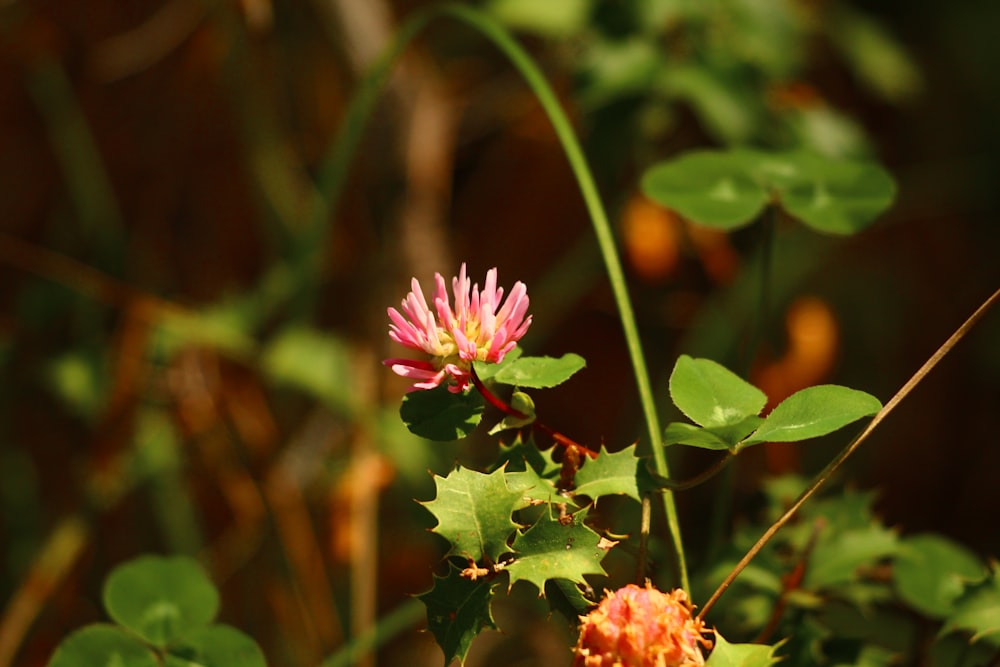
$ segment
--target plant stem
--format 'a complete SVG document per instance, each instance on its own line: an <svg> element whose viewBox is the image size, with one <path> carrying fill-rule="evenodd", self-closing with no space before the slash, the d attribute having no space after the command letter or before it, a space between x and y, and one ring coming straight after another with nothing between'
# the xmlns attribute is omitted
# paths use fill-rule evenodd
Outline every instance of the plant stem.
<svg viewBox="0 0 1000 667"><path fill-rule="evenodd" d="M348 667L354 664L359 657L374 650L405 630L418 623L425 616L425 607L418 599L411 599L402 603L393 610L379 619L376 625L368 631L353 638L345 644L335 653L322 662L320 667Z"/></svg>
<svg viewBox="0 0 1000 667"><path fill-rule="evenodd" d="M873 431L954 347L968 332L1000 299L1000 289L998 289L963 323L896 393L874 417L864 429L815 477L813 481L780 517L764 533L726 577L699 612L698 618L703 618L739 575L766 544L792 517L805 502L817 492L846 460L868 437Z"/></svg>
<svg viewBox="0 0 1000 667"><path fill-rule="evenodd" d="M662 440L662 433L632 307L609 221L595 182L573 129L554 92L531 57L505 29L486 14L474 8L456 3L446 3L417 13L402 26L389 49L365 78L356 97L350 103L341 133L322 169L320 191L327 194L326 208L313 221L310 243L315 247L326 247L322 242L327 214L335 208L346 179L347 166L357 147L375 101L393 63L411 39L435 17L446 16L459 20L476 29L494 43L509 59L535 94L553 126L579 186L599 244L618 309L637 385L639 397L647 427L656 472L663 477L670 477ZM675 500L671 492L667 490L662 496L664 510L675 556L680 587L690 589Z"/></svg>

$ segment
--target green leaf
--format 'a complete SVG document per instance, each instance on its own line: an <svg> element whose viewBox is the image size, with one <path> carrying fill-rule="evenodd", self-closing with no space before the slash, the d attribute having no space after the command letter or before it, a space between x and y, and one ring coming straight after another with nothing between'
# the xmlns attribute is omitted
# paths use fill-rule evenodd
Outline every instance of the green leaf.
<svg viewBox="0 0 1000 667"><path fill-rule="evenodd" d="M510 445L501 443L498 461L494 466L494 470L507 464L507 471L520 471L530 467L541 476L547 478L557 475L561 469L561 465L553 460L553 446L543 451L538 449L530 434L525 437L518 435Z"/></svg>
<svg viewBox="0 0 1000 667"><path fill-rule="evenodd" d="M578 584L585 584L584 574L602 575L606 573L600 563L606 554L605 550L598 547L600 536L584 524L585 510L562 519L543 513L535 524L515 538L513 546L517 556L507 567L511 585L520 580L525 580L534 584L542 595L546 581L553 579L565 579Z"/></svg>
<svg viewBox="0 0 1000 667"><path fill-rule="evenodd" d="M547 503L562 502L570 502L568 498L561 497L552 480L541 477L532 467L528 466L525 470L505 472L507 483L512 492L520 494L521 501L515 508L520 509L529 505L531 501L542 501Z"/></svg>
<svg viewBox="0 0 1000 667"><path fill-rule="evenodd" d="M538 2L534 0L490 0L487 9L499 20L512 28L536 33L542 36L558 39L568 38L586 28L593 0L550 0L546 2Z"/></svg>
<svg viewBox="0 0 1000 667"><path fill-rule="evenodd" d="M159 662L155 653L133 635L118 627L108 624L94 624L85 626L72 633L59 644L49 662L47 667L157 667Z"/></svg>
<svg viewBox="0 0 1000 667"><path fill-rule="evenodd" d="M589 599L579 585L565 579L554 579L545 583L544 597L548 600L551 609L561 614L573 626L579 623L579 617L588 613L596 604L593 600Z"/></svg>
<svg viewBox="0 0 1000 667"><path fill-rule="evenodd" d="M896 589L902 599L931 618L945 618L953 611L956 601L962 594L967 584L982 579L986 572L985 566L977 556L962 546L942 536L934 534L912 535L904 539L893 567L893 575Z"/></svg>
<svg viewBox="0 0 1000 667"><path fill-rule="evenodd" d="M748 174L745 163L741 157L728 152L706 150L691 152L669 161L658 164L646 171L641 182L642 191L651 199L676 211L686 218L703 225L730 230L749 224L763 211L769 200L768 192Z"/></svg>
<svg viewBox="0 0 1000 667"><path fill-rule="evenodd" d="M681 422L676 422L669 424L664 433L664 445L679 444L714 450L732 449L757 428L764 421L760 417L750 416L745 419L734 424L716 427L701 427Z"/></svg>
<svg viewBox="0 0 1000 667"><path fill-rule="evenodd" d="M512 551L506 542L518 526L511 519L512 512L522 505L523 493L511 490L507 484L505 470L501 468L489 474L480 473L466 468L459 467L446 477L434 476L437 492L435 500L421 504L438 519L438 525L432 530L453 543L448 555L459 555L478 562L485 558L495 563L500 555Z"/></svg>
<svg viewBox="0 0 1000 667"><path fill-rule="evenodd" d="M711 360L680 355L669 380L670 395L675 405L689 418L697 424L707 427L729 426L743 422L749 417L759 414L768 400L764 393L721 365Z"/></svg>
<svg viewBox="0 0 1000 667"><path fill-rule="evenodd" d="M416 390L406 394L400 408L400 416L410 431L416 435L435 441L452 441L466 436L479 424L485 404L481 395L475 391L467 391L463 393L452 393L446 386L442 385L429 390Z"/></svg>
<svg viewBox="0 0 1000 667"><path fill-rule="evenodd" d="M525 415L524 417L519 417L511 415L505 415L502 420L489 430L488 434L493 435L506 430L518 429L528 425L535 421L535 406L532 398L528 394L518 391L514 391L510 401L510 407Z"/></svg>
<svg viewBox="0 0 1000 667"><path fill-rule="evenodd" d="M575 478L575 494L588 496L594 499L608 495L626 495L641 502L641 495L651 487L649 477L642 460L635 455L636 445L632 445L616 453L609 453L603 445L596 459L587 458L577 472Z"/></svg>
<svg viewBox="0 0 1000 667"><path fill-rule="evenodd" d="M350 413L357 408L358 397L353 382L352 350L342 341L335 337L311 328L302 326L291 326L282 330L264 349L261 361L263 370L276 382L299 389L318 399L333 409Z"/></svg>
<svg viewBox="0 0 1000 667"><path fill-rule="evenodd" d="M882 407L881 402L873 396L864 392L836 385L820 385L807 388L793 394L778 405L764 420L760 427L744 442L745 446L766 442L795 442L828 434L864 417L876 414Z"/></svg>
<svg viewBox="0 0 1000 667"><path fill-rule="evenodd" d="M449 564L449 573L444 577L434 576L434 585L430 591L417 596L427 608L428 629L433 635L444 652L446 666L456 658L463 664L473 639L484 630L497 628L491 612L490 603L494 593L495 582L484 579L475 581L462 577L460 570Z"/></svg>
<svg viewBox="0 0 1000 667"><path fill-rule="evenodd" d="M851 581L856 577L859 568L866 566L875 566L879 560L894 555L898 547L898 539L895 533L878 524L863 529L841 532L819 542L810 556L804 586L808 589L820 589Z"/></svg>
<svg viewBox="0 0 1000 667"><path fill-rule="evenodd" d="M111 618L155 646L163 647L193 630L209 624L215 617L219 607L219 594L197 561L187 557L142 556L118 566L110 574L105 582L103 596L105 607Z"/></svg>
<svg viewBox="0 0 1000 667"><path fill-rule="evenodd" d="M766 667L779 663L779 658L775 655L777 648L781 645L770 646L754 644L731 644L716 630L714 647L706 663L706 667Z"/></svg>
<svg viewBox="0 0 1000 667"><path fill-rule="evenodd" d="M521 357L523 352L522 348L517 346L507 353L501 362L497 363L492 363L480 361L473 361L473 367L478 377L484 381L491 379L495 374Z"/></svg>
<svg viewBox="0 0 1000 667"><path fill-rule="evenodd" d="M253 639L231 626L219 624L197 629L185 636L180 646L172 648L165 662L166 667L266 667L267 662L260 648Z"/></svg>
<svg viewBox="0 0 1000 667"><path fill-rule="evenodd" d="M954 603L954 610L941 630L941 634L962 630L972 633L972 642L987 638L993 644L1000 645L1000 579L994 566L989 576L982 584L972 587Z"/></svg>
<svg viewBox="0 0 1000 667"><path fill-rule="evenodd" d="M522 357L500 369L493 377L496 382L520 387L533 388L546 388L556 386L566 381L574 374L586 366L585 360L577 354L568 353L559 358L543 357Z"/></svg>
<svg viewBox="0 0 1000 667"><path fill-rule="evenodd" d="M893 178L878 165L823 157L815 154L797 153L788 158L800 166L806 177L783 188L781 194L782 205L789 213L818 231L841 235L854 234L866 228L890 206L895 196L896 187Z"/></svg>

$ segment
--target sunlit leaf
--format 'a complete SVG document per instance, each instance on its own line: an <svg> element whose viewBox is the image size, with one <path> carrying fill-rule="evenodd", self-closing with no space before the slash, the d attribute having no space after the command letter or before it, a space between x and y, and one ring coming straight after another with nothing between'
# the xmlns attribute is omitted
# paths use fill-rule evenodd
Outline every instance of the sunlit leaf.
<svg viewBox="0 0 1000 667"><path fill-rule="evenodd" d="M626 495L640 502L643 493L650 488L649 478L642 460L635 455L636 447L634 444L618 452L610 453L602 446L596 459L586 459L577 472L575 478L575 494L588 496L594 499L608 495Z"/></svg>
<svg viewBox="0 0 1000 667"><path fill-rule="evenodd" d="M559 358L543 357L522 357L500 369L492 378L497 382L527 388L546 388L558 385L566 381L574 374L586 366L586 361L580 356L572 353L568 353Z"/></svg>
<svg viewBox="0 0 1000 667"><path fill-rule="evenodd" d="M449 554L463 556L478 562L486 558L495 563L500 555L512 551L506 542L518 527L511 518L514 510L522 505L523 492L514 491L509 488L504 469L499 469L489 474L480 473L466 468L458 467L446 477L434 476L437 492L435 499L421 504L439 521L432 531L446 538L452 545Z"/></svg>
<svg viewBox="0 0 1000 667"><path fill-rule="evenodd" d="M768 192L748 174L744 162L737 156L723 151L696 151L654 166L644 174L641 184L643 192L650 198L699 224L725 229L734 229L750 223L761 213L768 202Z"/></svg>
<svg viewBox="0 0 1000 667"><path fill-rule="evenodd" d="M775 654L779 645L771 646L756 644L733 644L728 642L717 630L714 636L714 646L706 663L707 667L766 667L779 663L779 659Z"/></svg>
<svg viewBox="0 0 1000 667"><path fill-rule="evenodd" d="M517 557L506 568L510 575L510 584L523 580L533 583L541 594L544 590L545 582L552 579L565 579L575 583L585 584L584 574L602 575L606 573L600 564L607 552L598 546L601 539L599 535L584 524L585 510L562 519L544 512L535 524L523 533L518 533L513 545Z"/></svg>
<svg viewBox="0 0 1000 667"><path fill-rule="evenodd" d="M909 535L903 542L893 567L893 576L897 592L909 605L933 618L945 618L952 612L955 602L962 594L967 584L982 579L987 571L984 565L972 552L955 542L937 534Z"/></svg>
<svg viewBox="0 0 1000 667"><path fill-rule="evenodd" d="M714 450L732 449L751 433L762 423L763 419L754 415L748 417L737 423L714 427L701 427L681 422L675 422L668 425L665 431L664 440L665 445L679 444Z"/></svg>
<svg viewBox="0 0 1000 667"><path fill-rule="evenodd" d="M467 391L463 393L452 393L446 386L442 385L432 389L411 391L405 395L400 408L400 417L412 433L431 440L442 441L451 441L467 436L480 422L485 404L481 395L475 391Z"/></svg>
<svg viewBox="0 0 1000 667"><path fill-rule="evenodd" d="M764 393L721 365L711 360L681 355L676 363L669 382L671 398L676 406L690 419L701 426L712 427L724 426L741 423L749 417L759 414L768 400Z"/></svg>
<svg viewBox="0 0 1000 667"><path fill-rule="evenodd" d="M417 596L426 605L428 629L434 636L444 653L446 666L456 659L463 663L468 653L472 640L484 630L497 628L490 607L496 582L484 579L473 580L462 577L459 569L449 564L449 573L444 577L434 576L434 585L430 591Z"/></svg>
<svg viewBox="0 0 1000 667"><path fill-rule="evenodd" d="M155 653L135 636L119 627L108 624L94 624L85 626L69 635L59 644L51 658L48 667L157 667L160 663Z"/></svg>
<svg viewBox="0 0 1000 667"><path fill-rule="evenodd" d="M828 434L864 417L876 414L882 407L881 402L873 396L864 392L837 385L819 385L796 392L779 404L764 420L758 429L744 441L746 445L768 442L796 442Z"/></svg>
<svg viewBox="0 0 1000 667"><path fill-rule="evenodd" d="M219 607L219 593L196 560L186 557L142 556L116 567L105 581L103 596L105 608L112 619L154 645L164 646L193 630L209 624L215 617Z"/></svg>

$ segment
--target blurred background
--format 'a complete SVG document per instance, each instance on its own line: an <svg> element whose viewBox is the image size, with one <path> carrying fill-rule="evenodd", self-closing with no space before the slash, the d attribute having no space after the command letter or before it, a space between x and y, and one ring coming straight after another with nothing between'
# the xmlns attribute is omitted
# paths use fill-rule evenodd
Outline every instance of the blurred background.
<svg viewBox="0 0 1000 667"><path fill-rule="evenodd" d="M579 441L624 448L644 433L620 324L581 198L550 124L514 68L482 36L454 20L437 20L407 48L378 101L346 173L330 160L349 99L405 18L431 4L415 0L132 0L8 0L0 5L0 667L44 665L58 641L81 624L101 620L100 584L112 566L143 552L196 554L223 590L223 619L257 638L273 665L315 665L413 594L425 591L445 549L419 501L433 498L432 472L491 463L496 444L483 434L452 445L426 443L406 433L396 413L406 384L379 363L392 355L384 309L405 297L411 277L453 276L465 260L475 281L497 265L501 284L527 283L535 322L523 345L534 354L583 354L589 366L565 386L534 396L543 420ZM487 0L475 3L510 27L537 58L577 126L615 224L649 362L669 420L666 377L679 352L710 357L750 375L775 401L806 385L837 381L888 398L1000 283L1000 47L1000 5L990 0L942 3L925 0ZM1000 313L992 313L881 427L841 481L877 490L881 516L903 532L942 531L984 555L999 554ZM782 219L775 234L771 302L761 347L751 350L762 236L754 226L728 236L698 228L643 199L636 185L646 167L687 149L743 144L776 149L805 146L831 155L879 159L899 179L898 203L869 230L854 238L823 237ZM732 494L713 483L679 497L684 529L695 568L768 474L815 471L844 443L840 439L747 452L734 468ZM469 664L569 664L566 624L548 626L532 591L515 591L516 614L500 603L497 617L506 632L477 643ZM412 612L406 629L378 655L380 664L439 664L441 654ZM696 472L711 458L671 452L677 473Z"/></svg>

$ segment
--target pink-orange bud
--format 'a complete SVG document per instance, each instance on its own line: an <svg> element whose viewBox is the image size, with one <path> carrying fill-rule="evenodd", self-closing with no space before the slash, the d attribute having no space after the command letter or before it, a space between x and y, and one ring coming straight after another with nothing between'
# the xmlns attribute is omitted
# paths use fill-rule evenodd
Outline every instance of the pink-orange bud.
<svg viewBox="0 0 1000 667"><path fill-rule="evenodd" d="M685 591L678 589L666 594L656 589L647 581L645 588L631 584L613 592L609 592L596 609L581 618L581 631L575 651L574 667L691 667L704 665L705 661L701 647L710 648L713 642L702 635L706 632L700 619L694 618Z"/></svg>

